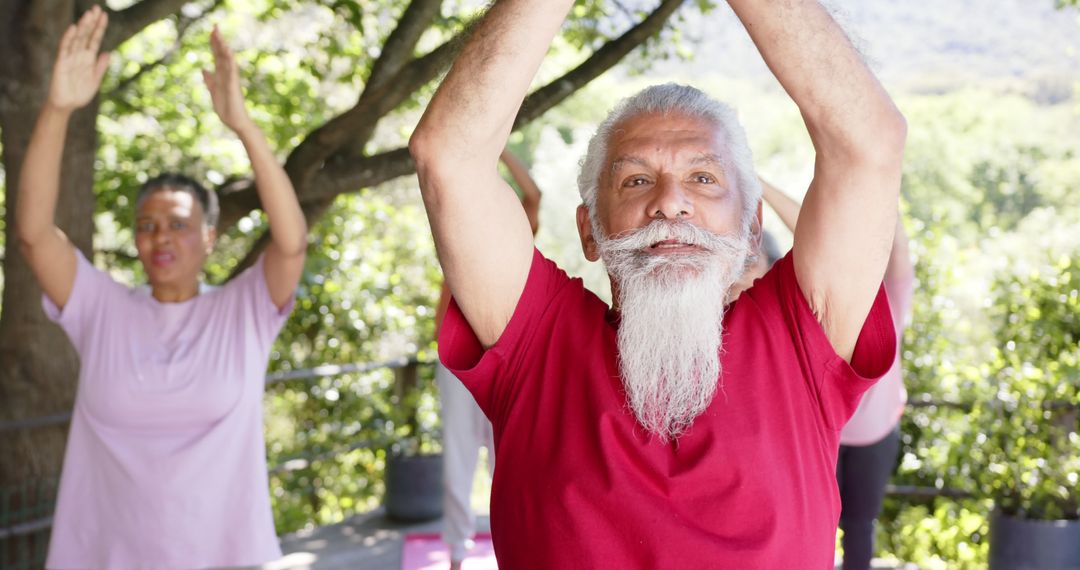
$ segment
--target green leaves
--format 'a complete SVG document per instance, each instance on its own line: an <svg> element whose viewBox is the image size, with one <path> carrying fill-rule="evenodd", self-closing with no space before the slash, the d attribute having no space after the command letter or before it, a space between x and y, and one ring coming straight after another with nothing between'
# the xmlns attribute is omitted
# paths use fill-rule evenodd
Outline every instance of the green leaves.
<svg viewBox="0 0 1080 570"><path fill-rule="evenodd" d="M900 559L928 568L982 568L986 557L985 518L993 504L1009 512L1044 518L1077 517L1078 440L1075 410L1080 372L1076 366L1080 293L1074 298L1080 240L1074 229L1080 206L1070 195L1080 184L1080 165L1076 162L1078 117L1074 105L1038 106L1024 98L980 92L964 92L900 99L910 127L903 185L905 217L916 262L916 286L911 318L902 349L905 382L912 397L960 403L962 407L932 406L909 407L904 417L901 461L893 483L961 490L975 495L973 500L934 499L921 506L912 499L888 498L878 540Z"/></svg>
<svg viewBox="0 0 1080 570"><path fill-rule="evenodd" d="M284 162L304 140L320 140L318 128L356 104L390 35L411 2L401 0L309 2L305 0L251 0L209 13L218 4L189 5L186 12L148 27L116 49L103 91L99 123L100 147L95 180L98 250L113 270L138 281L141 277L130 234L134 193L144 180L162 171L181 171L217 188L251 177L243 148L215 117L198 71L211 64L207 36L212 25L217 24L234 49L251 114ZM373 362L409 354L433 359L433 316L441 278L415 181L409 179L338 199L313 223L306 267L294 312L277 342L271 370L300 369L326 363ZM272 479L278 530L284 533L308 524L336 521L351 509L370 508L381 492L382 446L407 438L432 447L439 426L430 370L423 369L419 390L405 398L395 392L393 378L381 373L273 385L267 398L268 440L271 464L295 459ZM628 8L597 0L577 4L543 73L548 81L579 63L611 37L617 37L657 5L653 1ZM361 155L402 147L432 86L428 84L377 117L365 117L364 128L348 129L348 140L295 170L313 172L328 164L341 166ZM206 268L209 282L224 281L266 228L261 212L243 213L252 204L236 198L223 232ZM471 0L449 0L422 34L414 51L423 55L461 34L480 8ZM688 49L670 29L664 39L650 44L638 62ZM301 198L320 192L311 178L300 175ZM311 451L330 455L318 460L298 459ZM713 3L699 0L690 10L710 10ZM360 443L367 448L347 451Z"/></svg>
<svg viewBox="0 0 1080 570"><path fill-rule="evenodd" d="M410 184L404 183L357 196L341 197L319 223L313 227L308 259L294 314L279 337L271 368L282 370L313 367L326 363L375 362L417 353L423 358L433 358L433 321L441 277L419 195ZM313 383L293 382L274 387L268 406L270 464L314 450L341 450L362 442L364 447L301 469L277 474L273 481L278 532L286 532L312 522L324 523L340 520L345 514L375 506L382 491L381 473L384 450L404 439L426 442L429 449L438 439L438 418L431 366L421 366L418 390L400 399L395 376L388 371L323 379ZM408 409L418 409L418 426L410 423Z"/></svg>
<svg viewBox="0 0 1080 570"><path fill-rule="evenodd" d="M1080 400L1080 249L1070 252L1045 252L1038 266L1026 272L1010 272L997 278L992 314L996 322L999 345L995 354L997 367L993 379L997 389L994 397L986 400L973 412L974 419L987 434L987 441L975 457L975 473L982 488L1005 513L1039 519L1080 518L1080 499L1075 492L1077 479L1080 475L1080 448L1076 445L1080 428L1077 421Z"/></svg>

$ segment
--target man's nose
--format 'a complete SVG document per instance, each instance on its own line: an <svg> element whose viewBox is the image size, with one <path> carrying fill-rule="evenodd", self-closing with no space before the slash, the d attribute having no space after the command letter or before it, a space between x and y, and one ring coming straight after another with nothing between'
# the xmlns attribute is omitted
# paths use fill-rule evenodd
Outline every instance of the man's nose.
<svg viewBox="0 0 1080 570"><path fill-rule="evenodd" d="M649 218L674 220L679 219L684 220L692 218L694 214L694 207L692 199L681 182L675 177L671 175L662 175L658 180L652 191L652 195L647 206L647 214Z"/></svg>

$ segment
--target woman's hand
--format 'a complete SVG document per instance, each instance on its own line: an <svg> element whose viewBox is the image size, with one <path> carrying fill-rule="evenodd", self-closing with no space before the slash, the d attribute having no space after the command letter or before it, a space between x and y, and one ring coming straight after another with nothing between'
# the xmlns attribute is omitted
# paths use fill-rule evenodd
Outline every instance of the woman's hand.
<svg viewBox="0 0 1080 570"><path fill-rule="evenodd" d="M214 57L215 67L213 71L203 70L203 77L211 96L215 112L226 126L238 134L254 125L247 112L240 83L238 69L232 52L221 36L216 25L211 34L211 46Z"/></svg>
<svg viewBox="0 0 1080 570"><path fill-rule="evenodd" d="M104 75L107 69L109 57L109 53L98 53L108 21L108 15L96 5L82 15L78 22L68 27L61 39L50 85L48 104L61 111L70 112L86 105L97 93Z"/></svg>

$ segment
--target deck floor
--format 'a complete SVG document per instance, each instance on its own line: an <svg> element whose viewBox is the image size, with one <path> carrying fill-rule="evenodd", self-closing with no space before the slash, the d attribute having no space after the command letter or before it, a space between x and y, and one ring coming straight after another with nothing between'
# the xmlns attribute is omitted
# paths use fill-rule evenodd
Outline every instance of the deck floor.
<svg viewBox="0 0 1080 570"><path fill-rule="evenodd" d="M381 508L367 513L356 515L344 522L284 536L281 540L282 549L285 555L281 560L263 566L261 570L399 570L401 566L402 549L405 535L411 533L439 533L442 525L441 519L419 524L404 524L388 519ZM919 570L915 565L897 565L875 560L872 569ZM488 531L490 523L487 516L478 517L478 531Z"/></svg>
<svg viewBox="0 0 1080 570"><path fill-rule="evenodd" d="M263 566L261 570L399 570L401 566L402 549L405 535L411 533L439 533L442 527L442 519L418 524L404 524L388 519L381 508L367 513L356 515L338 524L321 527L284 536L280 541L285 556L280 560ZM477 522L478 531L489 531L488 517L480 516Z"/></svg>

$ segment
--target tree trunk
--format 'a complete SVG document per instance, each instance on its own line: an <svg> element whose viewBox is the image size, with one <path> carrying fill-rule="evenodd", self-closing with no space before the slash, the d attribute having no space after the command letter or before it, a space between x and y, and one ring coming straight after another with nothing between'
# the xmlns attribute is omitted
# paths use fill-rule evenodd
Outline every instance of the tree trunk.
<svg viewBox="0 0 1080 570"><path fill-rule="evenodd" d="M14 229L18 182L25 152L42 102L46 96L57 42L78 9L74 0L0 0L0 133L6 182L4 286L0 316L0 423L15 420L70 411L74 399L78 366L77 356L63 332L46 318L41 307L41 291L19 249ZM60 196L56 214L56 223L88 257L91 253L94 205L93 170L97 141L97 101L73 116L62 165ZM26 496L38 496L37 483L47 483L60 474L67 424L52 427L0 433L0 489L33 489ZM23 510L32 505L0 505L0 509Z"/></svg>

